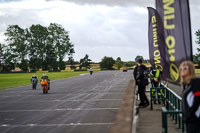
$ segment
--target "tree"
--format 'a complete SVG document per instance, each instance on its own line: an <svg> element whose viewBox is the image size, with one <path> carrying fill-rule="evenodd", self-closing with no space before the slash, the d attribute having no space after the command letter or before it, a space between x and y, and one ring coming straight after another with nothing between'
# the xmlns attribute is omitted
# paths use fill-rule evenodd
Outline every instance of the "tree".
<svg viewBox="0 0 200 133"><path fill-rule="evenodd" d="M68 65L70 65L71 70L75 69L77 67L73 66L76 64L75 63L73 56L69 56L68 59L69 60L65 63Z"/></svg>
<svg viewBox="0 0 200 133"><path fill-rule="evenodd" d="M130 61L126 62L124 62L124 66L127 67L132 67L137 64L135 63L137 62Z"/></svg>
<svg viewBox="0 0 200 133"><path fill-rule="evenodd" d="M65 65L64 61L63 61L66 55L71 55L76 52L74 52L74 46L70 41L70 39L67 31L60 25L55 23L51 23L48 27L46 27L39 25L33 25L28 29L27 30L28 35L27 33L28 42L30 47L29 48L30 66L31 68L36 69L42 68L44 70L51 69L56 70L59 68L60 70L65 69Z"/></svg>
<svg viewBox="0 0 200 133"><path fill-rule="evenodd" d="M200 66L200 48L197 48L197 54L193 56L193 59L194 63L198 63ZM197 30L195 34L197 37L196 43L200 46L200 29L198 31Z"/></svg>
<svg viewBox="0 0 200 133"><path fill-rule="evenodd" d="M36 69L43 68L41 69L46 70L48 69L46 59L46 52L49 50L45 47L47 47L47 43L48 33L47 28L43 26L38 24L39 25L33 25L28 29L27 30L27 37L29 48L29 55L30 61L29 61L31 69Z"/></svg>
<svg viewBox="0 0 200 133"><path fill-rule="evenodd" d="M115 64L118 70L121 70L119 69L123 66L123 62L122 62L120 57L118 57L115 62Z"/></svg>
<svg viewBox="0 0 200 133"><path fill-rule="evenodd" d="M71 69L76 69L76 66L73 66L77 63L74 61L73 55L75 52L73 48L71 48L69 53L68 54L68 59L67 64L69 64ZM77 64L79 64L78 62Z"/></svg>
<svg viewBox="0 0 200 133"><path fill-rule="evenodd" d="M48 28L48 29L50 35L50 39L53 43L54 47L55 45L56 54L58 58L59 66L60 70L65 69L65 64L63 60L64 58L67 54L71 54L75 53L73 47L75 46L70 42L69 33L69 32L64 29L61 25L55 23L51 23Z"/></svg>
<svg viewBox="0 0 200 133"><path fill-rule="evenodd" d="M193 56L193 63L195 64L199 64L200 62L200 55L198 54L194 55Z"/></svg>
<svg viewBox="0 0 200 133"><path fill-rule="evenodd" d="M4 51L5 45L4 45L0 43L0 73L2 71L3 67L3 63L4 59L3 61L4 57Z"/></svg>
<svg viewBox="0 0 200 133"><path fill-rule="evenodd" d="M12 54L11 50L7 47L4 47L4 52L3 53L2 60L1 65L2 63L2 68L1 72L9 72L15 68L16 60L16 55Z"/></svg>
<svg viewBox="0 0 200 133"><path fill-rule="evenodd" d="M58 70L59 65L57 63L57 57L56 53L55 48L51 43L47 43L46 48L47 49L46 54L45 63L46 61L46 68L49 70Z"/></svg>
<svg viewBox="0 0 200 133"><path fill-rule="evenodd" d="M17 66L23 70L23 71L27 71L28 70L28 66L27 57L28 53L27 49L28 47L26 41L25 30L21 28L17 25L9 25L5 34L7 37L6 41L8 45L8 47L9 47L12 54L16 56Z"/></svg>
<svg viewBox="0 0 200 133"><path fill-rule="evenodd" d="M82 67L89 68L91 60L91 59L88 58L90 57L86 54L84 58L80 59L80 69L82 69Z"/></svg>
<svg viewBox="0 0 200 133"><path fill-rule="evenodd" d="M37 70L41 68L44 70L56 70L59 68L60 70L65 69L65 64L63 60L67 54L71 59L75 52L74 49L74 45L70 42L69 33L60 25L55 23L51 23L48 28L39 24L30 26L29 28L25 29L20 28L18 25L9 25L5 34L7 38L6 41L8 45L6 45L6 52L3 48L2 49L3 45L0 46L1 47L0 60L0 69L3 68L2 62L4 61L5 66L5 62L9 63L16 63L14 64L9 64L12 66L16 66L16 65L22 69L22 70L27 71L29 66L32 70ZM6 54L9 57L5 57ZM15 59L10 59L13 58Z"/></svg>
<svg viewBox="0 0 200 133"><path fill-rule="evenodd" d="M150 63L150 60L148 59L144 59L143 62L146 63Z"/></svg>
<svg viewBox="0 0 200 133"><path fill-rule="evenodd" d="M100 65L101 68L105 68L111 70L113 69L113 65L115 64L115 60L111 57L106 57L106 56L101 60Z"/></svg>

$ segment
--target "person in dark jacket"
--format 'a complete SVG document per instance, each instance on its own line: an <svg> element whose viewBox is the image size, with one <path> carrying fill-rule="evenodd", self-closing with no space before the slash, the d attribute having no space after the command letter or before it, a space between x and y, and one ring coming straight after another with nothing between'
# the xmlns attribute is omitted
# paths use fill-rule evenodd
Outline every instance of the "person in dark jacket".
<svg viewBox="0 0 200 133"><path fill-rule="evenodd" d="M193 63L190 61L186 61L182 62L179 68L181 81L181 84L183 88L182 101L183 119L184 123L185 121L187 133L200 133L200 79L195 77L195 69Z"/></svg>
<svg viewBox="0 0 200 133"><path fill-rule="evenodd" d="M35 74L31 77L30 81L31 80L32 83L33 81L34 80L35 80L37 84L38 80L38 79L36 75Z"/></svg>
<svg viewBox="0 0 200 133"><path fill-rule="evenodd" d="M32 85L32 89L36 90L37 85L38 81L38 79L36 75L35 74L31 77L30 81L31 80Z"/></svg>
<svg viewBox="0 0 200 133"><path fill-rule="evenodd" d="M141 101L139 105L141 107L145 107L149 105L149 102L145 93L146 89L146 85L148 84L148 77L146 80L145 75L146 70L147 72L147 68L146 66L142 64L142 60L141 59L137 59L139 60L136 60L137 65L135 69L134 70L133 74L136 81L136 85L138 85L138 92L140 97L140 101Z"/></svg>

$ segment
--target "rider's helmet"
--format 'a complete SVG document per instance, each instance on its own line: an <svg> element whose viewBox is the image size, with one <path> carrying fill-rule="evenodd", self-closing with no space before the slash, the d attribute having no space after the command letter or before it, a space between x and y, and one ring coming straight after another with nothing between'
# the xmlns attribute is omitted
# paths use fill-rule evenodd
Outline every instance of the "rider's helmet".
<svg viewBox="0 0 200 133"><path fill-rule="evenodd" d="M46 76L46 73L44 73L43 76Z"/></svg>

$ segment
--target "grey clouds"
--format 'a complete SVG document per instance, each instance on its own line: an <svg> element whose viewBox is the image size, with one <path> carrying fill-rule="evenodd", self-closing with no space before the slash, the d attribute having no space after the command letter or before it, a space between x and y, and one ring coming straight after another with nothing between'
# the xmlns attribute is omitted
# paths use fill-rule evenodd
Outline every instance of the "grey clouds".
<svg viewBox="0 0 200 133"><path fill-rule="evenodd" d="M118 56L127 61L130 60L134 60L135 56L140 55L144 56L145 58L149 58L148 51L148 26L147 28L148 20L148 15L146 7L149 6L154 6L154 0L1 0L0 5L0 16L1 20L0 25L0 42L2 42L5 37L3 35L8 25L13 24L17 24L25 29L33 24L39 24L47 26L52 22L58 23L64 26L66 30L69 30L70 32L71 41L75 44L75 60L79 60L81 58L86 54L89 54L90 58L94 61L100 61L103 56L111 56L116 59ZM193 49L194 53L196 52L197 44L195 44L196 36L195 38L194 32L200 29L200 21L199 17L200 7L200 1L196 0L190 0L191 14L192 31L193 41Z"/></svg>

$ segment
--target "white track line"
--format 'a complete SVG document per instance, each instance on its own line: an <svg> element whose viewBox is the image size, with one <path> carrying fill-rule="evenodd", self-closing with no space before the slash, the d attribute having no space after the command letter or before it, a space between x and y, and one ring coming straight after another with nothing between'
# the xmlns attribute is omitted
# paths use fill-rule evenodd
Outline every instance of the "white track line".
<svg viewBox="0 0 200 133"><path fill-rule="evenodd" d="M8 91L6 90L0 91L0 94L8 94L17 93L21 93L34 92L35 91L36 92L41 91L42 93L42 89L38 89L34 90L30 89L28 90L21 90L23 91L18 90ZM93 88L89 90L92 90L90 91L95 90L100 90L100 91L96 93L102 93L100 92L105 93L103 92L107 90L102 90L107 88L105 88L101 89L103 88ZM120 88L118 89L111 89L108 91L121 91L125 90ZM75 87L77 88L73 88L70 90L76 89L80 89L80 87ZM57 92L62 91L60 92L65 91L67 94L66 90L57 90L59 91ZM82 93L86 93L88 92L84 92ZM54 91L53 87L52 90ZM79 94L78 92L77 94Z"/></svg>
<svg viewBox="0 0 200 133"><path fill-rule="evenodd" d="M29 102L27 103L32 103L37 102L35 103L42 102L76 102L91 101L122 101L122 99L94 99L90 100L92 99L88 100L84 100L81 99L77 100L42 100L28 101L16 101L18 100L12 101L0 101L0 103L24 103Z"/></svg>
<svg viewBox="0 0 200 133"><path fill-rule="evenodd" d="M83 73L85 74L80 74L80 76L89 75L89 73Z"/></svg>
<svg viewBox="0 0 200 133"><path fill-rule="evenodd" d="M86 95L86 94L90 95L95 94L93 95L98 94L106 94L104 95L108 94L113 95L119 95L123 93L74 93L76 94L71 93L65 94L57 94L49 93L48 96L52 96L61 95L62 97L62 95L66 96L75 95ZM38 96L42 97L45 95L26 95L28 94L21 95L18 94L14 95L9 95L5 96L7 95L0 96L1 97L9 97L20 96L18 97L23 96Z"/></svg>
<svg viewBox="0 0 200 133"><path fill-rule="evenodd" d="M71 109L73 108L69 108L67 109L51 109L37 110L0 110L0 113L15 112L48 112L63 111L91 111L106 110L120 110L120 108L92 108L86 109L82 108L84 109L79 108Z"/></svg>
<svg viewBox="0 0 200 133"><path fill-rule="evenodd" d="M91 126L106 125L114 125L114 123L70 123L68 124L30 124L20 125L16 125L4 124L0 125L2 127L45 127L60 126L58 127L63 126Z"/></svg>

